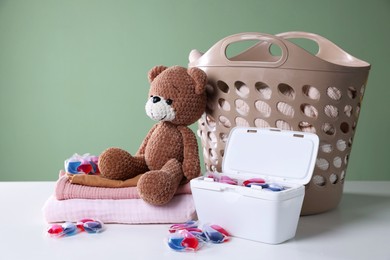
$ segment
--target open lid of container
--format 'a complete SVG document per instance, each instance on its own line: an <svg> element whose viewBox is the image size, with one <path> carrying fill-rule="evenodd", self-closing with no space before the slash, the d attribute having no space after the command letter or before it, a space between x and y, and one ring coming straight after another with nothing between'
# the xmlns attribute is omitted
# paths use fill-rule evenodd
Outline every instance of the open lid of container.
<svg viewBox="0 0 390 260"><path fill-rule="evenodd" d="M250 175L256 177L268 178L272 177L275 180L304 185L308 183L311 179L316 160L318 149L319 139L316 134L268 128L235 127L231 131L226 146L222 166L223 173L234 175Z"/></svg>

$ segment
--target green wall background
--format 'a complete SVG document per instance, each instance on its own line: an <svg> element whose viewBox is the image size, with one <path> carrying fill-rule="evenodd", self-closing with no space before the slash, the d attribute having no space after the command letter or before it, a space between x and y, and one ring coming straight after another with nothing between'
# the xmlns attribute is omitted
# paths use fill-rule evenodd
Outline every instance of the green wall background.
<svg viewBox="0 0 390 260"><path fill-rule="evenodd" d="M142 0L136 1L116 0L110 1L66 0L1 0L0 5L0 181L43 180L55 180L64 160L76 152L98 154L107 147L115 146L124 148L134 153L153 123L146 115L144 111L148 88L147 71L156 64L187 66L187 58L190 50L195 48L205 51L220 39L239 32L254 31L273 34L297 30L312 32L325 36L353 55L372 64L371 70L347 172L347 180L390 180L389 168L390 126L389 108L390 88L389 84L390 30L390 2L386 0L361 1L355 0L294 0L248 0L244 1L224 0Z"/></svg>

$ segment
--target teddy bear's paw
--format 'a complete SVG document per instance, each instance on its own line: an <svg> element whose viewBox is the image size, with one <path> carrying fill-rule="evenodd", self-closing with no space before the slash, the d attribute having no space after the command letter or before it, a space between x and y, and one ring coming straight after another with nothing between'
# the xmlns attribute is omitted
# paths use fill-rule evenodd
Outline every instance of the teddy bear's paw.
<svg viewBox="0 0 390 260"><path fill-rule="evenodd" d="M139 180L137 186L140 197L145 201L153 205L163 205L169 202L173 197L180 183L182 176L181 174L175 174L171 173L161 170L155 170L145 173Z"/></svg>
<svg viewBox="0 0 390 260"><path fill-rule="evenodd" d="M143 158L138 157L134 157L126 151L119 148L109 148L102 153L99 157L99 161L98 163L101 174L103 177L114 180L124 180L132 178L141 173L147 171L147 167L145 162Z"/></svg>

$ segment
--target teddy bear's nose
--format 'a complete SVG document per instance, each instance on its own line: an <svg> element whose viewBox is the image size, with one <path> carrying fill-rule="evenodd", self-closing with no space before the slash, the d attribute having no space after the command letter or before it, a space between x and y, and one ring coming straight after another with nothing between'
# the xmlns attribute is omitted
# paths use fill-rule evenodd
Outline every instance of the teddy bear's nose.
<svg viewBox="0 0 390 260"><path fill-rule="evenodd" d="M153 103L156 103L160 101L162 99L160 97L156 96L154 96L153 99Z"/></svg>

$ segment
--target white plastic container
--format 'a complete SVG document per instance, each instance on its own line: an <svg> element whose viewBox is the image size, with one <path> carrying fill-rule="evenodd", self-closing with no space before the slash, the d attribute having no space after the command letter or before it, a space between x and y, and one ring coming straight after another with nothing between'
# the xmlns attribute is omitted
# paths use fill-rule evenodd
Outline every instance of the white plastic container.
<svg viewBox="0 0 390 260"><path fill-rule="evenodd" d="M225 228L232 236L272 244L281 243L295 236L305 191L304 184L308 183L312 176L318 149L319 139L315 134L275 129L270 128L266 129L241 127L236 127L230 132L226 147L220 175L224 175L237 180L238 186L219 182L205 175L191 180L191 188L199 221L204 224L216 224ZM246 187L242 185L243 181L252 178L263 178L268 183L276 183L283 186L284 190L277 192L259 188L259 186Z"/></svg>

